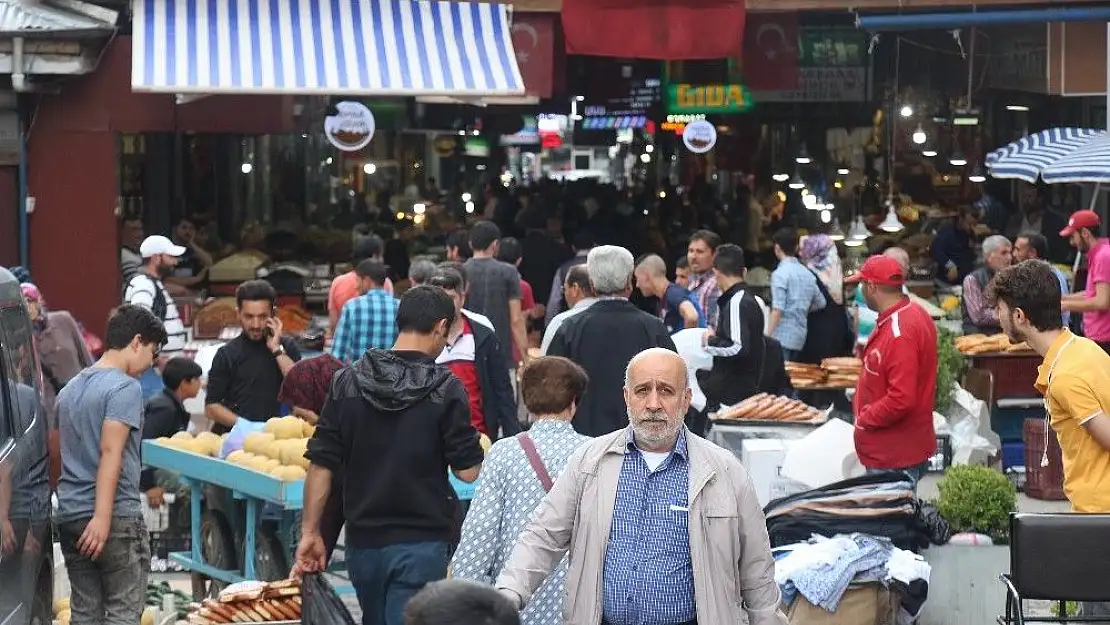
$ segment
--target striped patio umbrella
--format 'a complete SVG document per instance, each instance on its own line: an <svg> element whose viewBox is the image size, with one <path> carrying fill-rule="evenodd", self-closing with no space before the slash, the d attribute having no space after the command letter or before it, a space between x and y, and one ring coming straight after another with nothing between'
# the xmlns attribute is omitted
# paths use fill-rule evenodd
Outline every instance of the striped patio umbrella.
<svg viewBox="0 0 1110 625"><path fill-rule="evenodd" d="M987 169L994 178L1019 179L1034 184L1039 178L1049 183L1064 182L1110 182L1110 135L1104 130L1077 128L1053 128L1024 137L988 154L986 160Z"/></svg>

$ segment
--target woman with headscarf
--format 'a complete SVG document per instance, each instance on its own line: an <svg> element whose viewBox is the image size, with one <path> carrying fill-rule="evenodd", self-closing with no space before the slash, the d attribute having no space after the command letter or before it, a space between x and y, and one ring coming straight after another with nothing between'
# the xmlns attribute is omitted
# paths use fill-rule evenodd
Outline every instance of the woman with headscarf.
<svg viewBox="0 0 1110 625"><path fill-rule="evenodd" d="M837 304L843 304L843 271L835 242L828 235L822 234L803 236L798 257L803 264L815 273L825 286Z"/></svg>
<svg viewBox="0 0 1110 625"><path fill-rule="evenodd" d="M294 415L314 424L319 420L319 415L325 403L332 378L336 372L344 367L343 363L327 353L316 357L299 360L286 374L279 392L279 402L290 405ZM342 473L334 470L332 484L321 518L320 529L325 545L329 562L344 523L342 492Z"/></svg>
<svg viewBox="0 0 1110 625"><path fill-rule="evenodd" d="M43 393L46 413L50 424L55 424L55 402L57 394L78 372L92 364L93 360L78 324L68 311L49 311L39 289L33 283L22 283L21 288L32 324L36 349L44 384Z"/></svg>

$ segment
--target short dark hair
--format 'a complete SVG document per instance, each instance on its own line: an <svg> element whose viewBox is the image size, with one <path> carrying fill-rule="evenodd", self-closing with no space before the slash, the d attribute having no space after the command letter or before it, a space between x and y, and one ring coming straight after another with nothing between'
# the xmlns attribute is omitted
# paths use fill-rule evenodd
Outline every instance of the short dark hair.
<svg viewBox="0 0 1110 625"><path fill-rule="evenodd" d="M689 238L688 243L692 243L696 241L703 241L711 251L715 251L721 245L721 237L716 233L707 229L702 229L694 232Z"/></svg>
<svg viewBox="0 0 1110 625"><path fill-rule="evenodd" d="M426 285L419 285L409 289L401 296L396 313L396 321L399 332L403 333L407 332L425 335L431 334L438 323L442 321L449 322L454 319L456 313L454 303L448 294L442 288Z"/></svg>
<svg viewBox="0 0 1110 625"><path fill-rule="evenodd" d="M404 625L456 625L462 623L469 625L520 625L519 612L503 594L490 586L460 579L448 579L429 583L408 601L404 608Z"/></svg>
<svg viewBox="0 0 1110 625"><path fill-rule="evenodd" d="M456 248L460 257L467 259L472 257L473 253L470 244L470 236L467 230L460 228L448 234L445 240L445 248Z"/></svg>
<svg viewBox="0 0 1110 625"><path fill-rule="evenodd" d="M794 256L797 251L799 240L799 236L796 229L787 227L788 228L782 228L775 232L771 240L788 256Z"/></svg>
<svg viewBox="0 0 1110 625"><path fill-rule="evenodd" d="M244 302L251 301L268 301L272 306L276 306L277 295L275 289L268 281L257 279L243 282L236 288L236 302L238 307L241 307Z"/></svg>
<svg viewBox="0 0 1110 625"><path fill-rule="evenodd" d="M469 232L469 239L471 247L474 251L487 251L501 236L501 232L497 225L490 221L483 220L473 224Z"/></svg>
<svg viewBox="0 0 1110 625"><path fill-rule="evenodd" d="M1017 239L1024 238L1028 241L1029 245L1037 254L1037 258L1041 260L1046 260L1048 255L1048 242L1046 237L1040 233L1032 232L1026 232L1018 235Z"/></svg>
<svg viewBox="0 0 1110 625"><path fill-rule="evenodd" d="M352 263L357 265L363 261L383 255L384 243L381 237L375 234L368 234L357 239L352 248Z"/></svg>
<svg viewBox="0 0 1110 625"><path fill-rule="evenodd" d="M689 263L688 259L686 255L682 255L676 260L675 265L675 269L686 269L689 267Z"/></svg>
<svg viewBox="0 0 1110 625"><path fill-rule="evenodd" d="M185 357L175 357L167 361L161 373L163 382L167 389L174 391L179 389L182 383L201 378L203 374L202 368L193 359Z"/></svg>
<svg viewBox="0 0 1110 625"><path fill-rule="evenodd" d="M596 239L592 231L586 228L581 228L572 236L571 243L574 250L581 252L593 248L596 244Z"/></svg>
<svg viewBox="0 0 1110 625"><path fill-rule="evenodd" d="M437 266L437 270L448 269L456 271L461 276L464 289L468 283L468 275L464 263L457 261L442 261Z"/></svg>
<svg viewBox="0 0 1110 625"><path fill-rule="evenodd" d="M571 267L567 272L565 282L568 285L577 286L585 292L592 293L592 286L590 282L588 270L586 264L579 264Z"/></svg>
<svg viewBox="0 0 1110 625"><path fill-rule="evenodd" d="M988 305L996 306L998 302L1004 302L1012 310L1021 309L1034 327L1041 332L1062 328L1060 284L1050 265L1046 261L1031 259L1003 269L996 273L986 290Z"/></svg>
<svg viewBox="0 0 1110 625"><path fill-rule="evenodd" d="M740 246L730 243L721 245L717 250L714 260L714 268L726 276L733 277L741 277L746 267L745 262L744 251Z"/></svg>
<svg viewBox="0 0 1110 625"><path fill-rule="evenodd" d="M529 363L521 373L520 384L522 400L528 411L534 415L551 415L560 413L568 409L572 402L579 401L586 388L588 377L583 368L569 359L555 356L546 356Z"/></svg>
<svg viewBox="0 0 1110 625"><path fill-rule="evenodd" d="M497 260L510 264L514 264L521 259L523 253L521 244L518 239L511 237L506 237L501 239L498 248L498 252L496 256Z"/></svg>
<svg viewBox="0 0 1110 625"><path fill-rule="evenodd" d="M361 261L356 268L356 275L360 278L368 278L376 285L383 286L388 275L388 268L385 264L370 259Z"/></svg>
<svg viewBox="0 0 1110 625"><path fill-rule="evenodd" d="M460 272L452 268L439 268L433 276L428 281L428 285L459 293L465 291L466 285L465 280Z"/></svg>
<svg viewBox="0 0 1110 625"><path fill-rule="evenodd" d="M142 344L162 346L166 343L168 337L162 321L149 309L138 305L126 304L116 308L109 318L104 341L106 350L121 350L127 347L137 335Z"/></svg>

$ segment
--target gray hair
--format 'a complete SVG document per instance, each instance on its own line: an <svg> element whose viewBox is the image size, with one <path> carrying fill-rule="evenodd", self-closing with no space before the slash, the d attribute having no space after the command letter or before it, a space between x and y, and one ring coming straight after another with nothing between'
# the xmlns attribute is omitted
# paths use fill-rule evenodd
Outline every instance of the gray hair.
<svg viewBox="0 0 1110 625"><path fill-rule="evenodd" d="M625 371L624 386L629 387L632 368L642 360L652 356L658 356L665 355L669 357L678 359L683 365L683 380L684 387L680 390L684 391L690 387L689 370L681 356L672 350L660 347L652 347L639 352L630 359Z"/></svg>
<svg viewBox="0 0 1110 625"><path fill-rule="evenodd" d="M424 258L413 261L409 269L408 277L414 286L427 283L436 272L437 270L435 263L428 259Z"/></svg>
<svg viewBox="0 0 1110 625"><path fill-rule="evenodd" d="M908 272L910 261L908 252L904 249L899 247L891 247L884 251L882 255L895 259L901 267L904 274Z"/></svg>
<svg viewBox="0 0 1110 625"><path fill-rule="evenodd" d="M587 257L587 271L596 295L601 296L623 295L630 285L634 267L634 259L631 253L623 247L608 245L592 248Z"/></svg>
<svg viewBox="0 0 1110 625"><path fill-rule="evenodd" d="M1012 245L1008 238L1002 235L993 235L986 238L983 242L981 247L984 258L989 257L989 256L1003 247Z"/></svg>

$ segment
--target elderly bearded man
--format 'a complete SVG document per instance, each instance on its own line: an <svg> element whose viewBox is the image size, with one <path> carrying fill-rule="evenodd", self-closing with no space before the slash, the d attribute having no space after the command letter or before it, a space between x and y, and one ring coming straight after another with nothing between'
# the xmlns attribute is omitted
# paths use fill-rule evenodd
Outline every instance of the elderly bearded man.
<svg viewBox="0 0 1110 625"><path fill-rule="evenodd" d="M593 440L575 453L519 539L495 586L519 606L523 606L569 550L570 558L564 614L567 625L740 625L786 625L778 606L780 598L763 514L748 474L733 454L690 433L682 423L692 397L685 363L674 351L651 347L630 360L623 391L631 426Z"/></svg>

